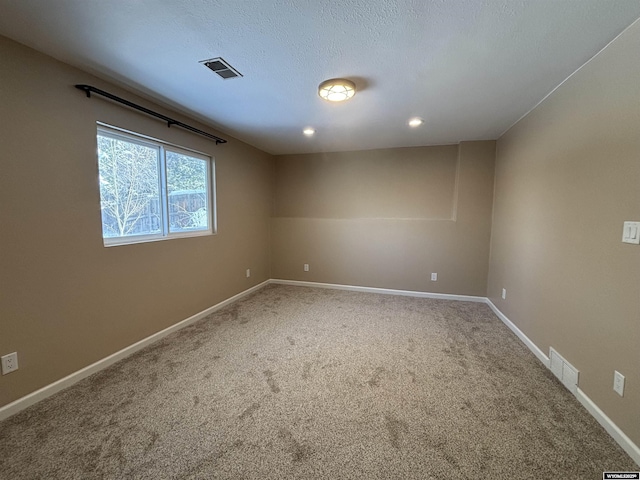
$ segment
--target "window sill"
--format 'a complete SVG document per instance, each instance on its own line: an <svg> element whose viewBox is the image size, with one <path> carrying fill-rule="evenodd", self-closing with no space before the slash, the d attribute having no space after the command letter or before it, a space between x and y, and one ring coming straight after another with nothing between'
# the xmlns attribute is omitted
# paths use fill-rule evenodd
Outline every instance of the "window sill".
<svg viewBox="0 0 640 480"><path fill-rule="evenodd" d="M120 238L104 238L103 243L105 247L112 247L129 245L162 241L167 240L179 239L215 235L216 232L209 230L205 230L201 231L185 232L175 233L167 236L151 235L144 235Z"/></svg>

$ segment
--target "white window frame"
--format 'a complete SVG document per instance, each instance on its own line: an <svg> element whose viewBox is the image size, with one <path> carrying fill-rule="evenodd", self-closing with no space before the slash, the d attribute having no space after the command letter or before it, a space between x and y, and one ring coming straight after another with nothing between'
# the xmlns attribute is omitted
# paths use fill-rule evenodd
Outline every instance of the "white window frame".
<svg viewBox="0 0 640 480"><path fill-rule="evenodd" d="M182 238L206 236L217 234L217 212L215 169L215 161L213 157L198 151L109 125L98 122L96 138L101 135L158 149L159 153L159 175L160 209L162 216L162 231L155 234L132 235L120 237L105 237L103 232L103 243L105 247L135 244ZM184 232L170 232L169 225L169 197L167 193L166 170L166 151L185 155L205 161L207 169L206 178L206 192L208 205L207 214L208 228ZM96 162L99 163L97 147L96 149ZM102 231L102 212L101 213L100 223ZM103 201L100 193L100 201Z"/></svg>

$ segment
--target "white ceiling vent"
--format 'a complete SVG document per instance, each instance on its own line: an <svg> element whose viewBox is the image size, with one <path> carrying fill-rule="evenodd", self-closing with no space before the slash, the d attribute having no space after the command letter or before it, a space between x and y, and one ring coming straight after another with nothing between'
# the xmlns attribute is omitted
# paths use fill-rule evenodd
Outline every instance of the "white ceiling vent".
<svg viewBox="0 0 640 480"><path fill-rule="evenodd" d="M225 60L220 57L216 58L201 61L200 63L204 64L208 68L225 80L231 78L242 77L243 75L238 72L238 71L228 64Z"/></svg>

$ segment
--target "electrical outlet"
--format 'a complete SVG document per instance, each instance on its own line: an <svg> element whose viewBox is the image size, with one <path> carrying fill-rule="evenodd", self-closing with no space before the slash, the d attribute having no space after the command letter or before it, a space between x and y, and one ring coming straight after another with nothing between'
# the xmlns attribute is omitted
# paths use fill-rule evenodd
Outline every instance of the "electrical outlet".
<svg viewBox="0 0 640 480"><path fill-rule="evenodd" d="M309 264L304 264L304 267L303 268L305 272L308 272L309 270Z"/></svg>
<svg viewBox="0 0 640 480"><path fill-rule="evenodd" d="M431 273L431 281L437 281L437 275L439 274L435 273Z"/></svg>
<svg viewBox="0 0 640 480"><path fill-rule="evenodd" d="M248 279L251 275L251 271L250 269L246 269L246 276Z"/></svg>
<svg viewBox="0 0 640 480"><path fill-rule="evenodd" d="M18 369L18 363L17 352L12 353L8 354L1 357L2 371L2 375L5 375L14 371Z"/></svg>
<svg viewBox="0 0 640 480"><path fill-rule="evenodd" d="M502 299L506 299L506 295L507 293L505 288L503 288L502 291Z"/></svg>
<svg viewBox="0 0 640 480"><path fill-rule="evenodd" d="M621 372L615 371L614 372L614 383L613 388L615 392L622 396L624 392L625 376L620 373Z"/></svg>

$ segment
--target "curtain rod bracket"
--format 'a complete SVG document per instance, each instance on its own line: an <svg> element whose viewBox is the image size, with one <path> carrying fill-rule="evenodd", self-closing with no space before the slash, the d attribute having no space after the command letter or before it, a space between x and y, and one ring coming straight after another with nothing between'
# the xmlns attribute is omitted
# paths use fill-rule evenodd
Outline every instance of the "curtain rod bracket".
<svg viewBox="0 0 640 480"><path fill-rule="evenodd" d="M212 140L214 140L216 145L220 144L227 143L227 140L221 138L196 128L192 126L176 120L161 114L112 94L89 85L81 84L76 84L76 88L85 92L87 97L90 98L92 92L98 94L116 102L120 103L129 107L165 121L169 129L173 125L175 125L192 132L206 137Z"/></svg>
<svg viewBox="0 0 640 480"><path fill-rule="evenodd" d="M86 93L86 97L89 98L91 97L91 91L88 85L76 85L76 88L83 90Z"/></svg>

